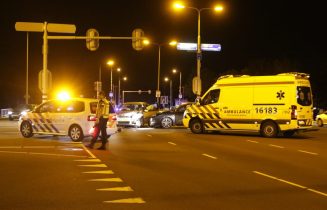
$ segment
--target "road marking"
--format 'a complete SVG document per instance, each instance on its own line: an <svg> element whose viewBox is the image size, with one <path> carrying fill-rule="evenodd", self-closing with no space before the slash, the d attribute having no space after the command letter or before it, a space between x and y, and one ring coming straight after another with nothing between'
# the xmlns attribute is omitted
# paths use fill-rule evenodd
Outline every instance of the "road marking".
<svg viewBox="0 0 327 210"><path fill-rule="evenodd" d="M148 137L152 137L152 135L148 134L147 135Z"/></svg>
<svg viewBox="0 0 327 210"><path fill-rule="evenodd" d="M105 164L95 164L91 165L79 165L77 166L84 167L98 167L105 168L108 166Z"/></svg>
<svg viewBox="0 0 327 210"><path fill-rule="evenodd" d="M21 148L28 149L52 149L57 147L55 146L25 146L23 144Z"/></svg>
<svg viewBox="0 0 327 210"><path fill-rule="evenodd" d="M0 153L16 154L20 154L33 155L43 155L50 156L65 157L71 157L86 158L87 156L70 155L60 154L47 153L43 153L27 152L22 152L6 151L0 151Z"/></svg>
<svg viewBox="0 0 327 210"><path fill-rule="evenodd" d="M172 142L167 142L170 144L176 146L176 144Z"/></svg>
<svg viewBox="0 0 327 210"><path fill-rule="evenodd" d="M111 170L104 170L100 171L93 171L83 172L81 173L94 174L113 174L115 173Z"/></svg>
<svg viewBox="0 0 327 210"><path fill-rule="evenodd" d="M83 158L84 156L84 158L87 156L72 155L59 154L47 153L41 153L31 152L27 152L27 154L36 155L42 155L53 156L57 156L61 157L59 156L66 157L76 157Z"/></svg>
<svg viewBox="0 0 327 210"><path fill-rule="evenodd" d="M318 155L318 153L311 152L302 150L297 150L300 152L313 155Z"/></svg>
<svg viewBox="0 0 327 210"><path fill-rule="evenodd" d="M123 182L122 179L118 178L104 178L100 179L91 179L87 181L99 181L102 182L100 181L105 182Z"/></svg>
<svg viewBox="0 0 327 210"><path fill-rule="evenodd" d="M133 198L123 199L108 201L102 201L105 203L136 203L140 204L142 203L146 203L143 199L138 197L139 198Z"/></svg>
<svg viewBox="0 0 327 210"><path fill-rule="evenodd" d="M258 141L248 140L247 139L248 142L255 143L260 143Z"/></svg>
<svg viewBox="0 0 327 210"><path fill-rule="evenodd" d="M125 187L119 187L109 188L95 189L98 191L132 191L134 190L130 187L129 186Z"/></svg>
<svg viewBox="0 0 327 210"><path fill-rule="evenodd" d="M201 155L214 159L216 159L218 158L204 153L204 154Z"/></svg>
<svg viewBox="0 0 327 210"><path fill-rule="evenodd" d="M81 160L75 160L73 161L87 162L101 162L101 160L99 159L83 159Z"/></svg>
<svg viewBox="0 0 327 210"><path fill-rule="evenodd" d="M285 147L277 145L271 144L269 144L269 146L277 148L285 148Z"/></svg>
<svg viewBox="0 0 327 210"><path fill-rule="evenodd" d="M288 184L299 188L304 189L317 194L322 195L327 197L327 194L320 191L315 190L298 184L282 179L260 172L256 171L253 171L253 173L263 176L267 177L271 179L272 179Z"/></svg>
<svg viewBox="0 0 327 210"><path fill-rule="evenodd" d="M96 156L90 151L86 148L84 144L81 144L81 145L86 152L93 158L96 158Z"/></svg>

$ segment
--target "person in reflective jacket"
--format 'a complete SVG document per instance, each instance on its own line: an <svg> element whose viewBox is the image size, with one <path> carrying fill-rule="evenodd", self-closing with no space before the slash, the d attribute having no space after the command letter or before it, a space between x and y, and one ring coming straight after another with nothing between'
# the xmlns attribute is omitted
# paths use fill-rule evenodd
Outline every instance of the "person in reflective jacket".
<svg viewBox="0 0 327 210"><path fill-rule="evenodd" d="M87 145L87 147L93 149L95 143L101 131L101 139L102 145L97 149L101 150L105 150L106 148L106 144L108 141L109 136L108 136L106 131L108 119L109 117L109 106L110 106L109 102L105 97L105 93L106 92L102 91L99 94L99 100L97 106L96 115L96 119L94 131L90 144Z"/></svg>

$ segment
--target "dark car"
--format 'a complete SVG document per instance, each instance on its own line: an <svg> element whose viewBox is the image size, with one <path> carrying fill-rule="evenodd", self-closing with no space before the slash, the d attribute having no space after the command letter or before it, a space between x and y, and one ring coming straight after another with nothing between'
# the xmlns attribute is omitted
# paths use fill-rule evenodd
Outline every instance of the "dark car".
<svg viewBox="0 0 327 210"><path fill-rule="evenodd" d="M150 123L150 127L156 127L169 128L173 126L183 125L183 123L182 121L184 112L188 106L189 106L193 103L185 103L171 110L162 112L156 114L156 116L151 117L149 123Z"/></svg>
<svg viewBox="0 0 327 210"><path fill-rule="evenodd" d="M15 108L8 112L9 121L10 120L18 120L22 113L25 112L32 111L36 106L36 104L23 104L19 105Z"/></svg>

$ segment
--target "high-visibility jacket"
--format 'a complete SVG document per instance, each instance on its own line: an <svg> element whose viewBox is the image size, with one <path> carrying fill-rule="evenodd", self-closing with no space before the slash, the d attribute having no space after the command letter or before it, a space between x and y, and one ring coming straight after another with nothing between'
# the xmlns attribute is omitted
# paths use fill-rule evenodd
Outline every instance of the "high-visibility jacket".
<svg viewBox="0 0 327 210"><path fill-rule="evenodd" d="M109 117L109 101L104 98L104 99L99 100L97 105L96 116L99 120L100 117L107 118Z"/></svg>

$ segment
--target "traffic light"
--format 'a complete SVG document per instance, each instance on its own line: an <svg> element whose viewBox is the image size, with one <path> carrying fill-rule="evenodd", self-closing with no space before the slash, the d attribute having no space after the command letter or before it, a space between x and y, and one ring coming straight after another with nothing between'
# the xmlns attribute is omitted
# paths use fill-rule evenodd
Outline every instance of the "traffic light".
<svg viewBox="0 0 327 210"><path fill-rule="evenodd" d="M88 29L86 33L86 36L91 38L86 38L86 46L90 51L94 51L98 49L99 45L99 39L95 38L95 39L92 37L99 37L99 32L95 29Z"/></svg>
<svg viewBox="0 0 327 210"><path fill-rule="evenodd" d="M132 36L132 45L135 50L139 51L143 49L144 45L143 41L144 37L144 31L141 29L135 29L134 31L133 29Z"/></svg>

